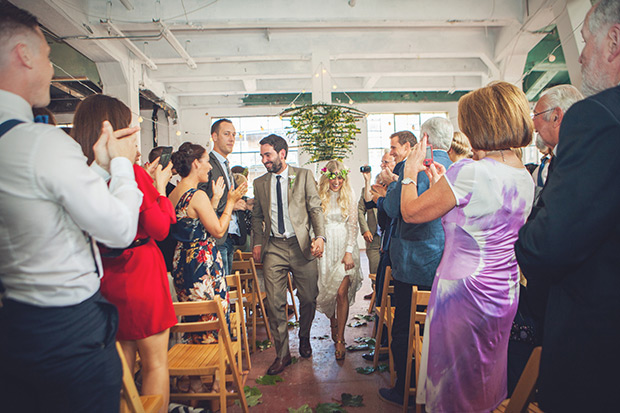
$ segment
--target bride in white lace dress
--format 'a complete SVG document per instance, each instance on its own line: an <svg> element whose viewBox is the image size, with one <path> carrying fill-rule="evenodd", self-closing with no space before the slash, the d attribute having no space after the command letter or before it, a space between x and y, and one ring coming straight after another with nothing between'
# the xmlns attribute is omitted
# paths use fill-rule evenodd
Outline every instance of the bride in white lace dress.
<svg viewBox="0 0 620 413"><path fill-rule="evenodd" d="M348 319L349 308L354 302L356 292L360 289L362 282L362 276L360 270L360 255L357 243L358 223L357 204L349 183L348 171L340 161L333 160L328 162L322 173L319 183L319 192L325 217L326 244L323 256L319 260L319 293L317 299L317 309L330 319L333 339L336 347L335 356L337 360L344 359L346 351L344 337L345 325Z"/></svg>

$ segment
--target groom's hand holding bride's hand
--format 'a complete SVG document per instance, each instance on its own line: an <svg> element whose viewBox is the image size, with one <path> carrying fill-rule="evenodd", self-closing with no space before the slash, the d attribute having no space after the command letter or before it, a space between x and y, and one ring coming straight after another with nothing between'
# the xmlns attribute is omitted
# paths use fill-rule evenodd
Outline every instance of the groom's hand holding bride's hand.
<svg viewBox="0 0 620 413"><path fill-rule="evenodd" d="M313 239L311 245L311 254L317 258L321 258L323 254L324 248L324 240L321 236L317 238Z"/></svg>

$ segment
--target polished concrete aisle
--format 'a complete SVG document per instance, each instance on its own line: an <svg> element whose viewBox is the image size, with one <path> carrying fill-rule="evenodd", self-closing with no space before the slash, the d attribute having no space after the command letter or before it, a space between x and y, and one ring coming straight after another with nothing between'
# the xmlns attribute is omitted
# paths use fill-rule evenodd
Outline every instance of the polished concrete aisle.
<svg viewBox="0 0 620 413"><path fill-rule="evenodd" d="M331 403L339 401L343 392L363 396L363 407L344 407L349 412L398 412L402 409L384 402L378 398L378 388L389 386L389 373L375 372L367 376L356 372L355 368L372 366L372 362L362 359L363 352L348 352L344 361L337 362L334 357L334 345L330 335L329 319L317 311L311 333L311 343L314 355L308 359L299 358L298 345L298 328L289 328L289 336L292 356L296 357L298 361L285 369L280 375L284 381L273 385L258 385L254 382L259 376L263 376L275 358L275 350L271 348L252 354L252 368L245 384L251 387L257 386L263 394L261 403L249 409L254 412L287 413L289 408L297 409L306 404L314 410L318 403ZM355 304L351 307L349 321L357 314L367 314L369 302L362 297L371 291L371 284L368 278L367 259L362 251L362 272L364 276L363 286L357 294ZM366 326L356 327L347 327L345 331L345 339L348 345L354 344L354 338L372 335L373 322L369 322ZM235 405L229 411L238 412L242 410ZM265 339L263 329L259 328L260 339Z"/></svg>

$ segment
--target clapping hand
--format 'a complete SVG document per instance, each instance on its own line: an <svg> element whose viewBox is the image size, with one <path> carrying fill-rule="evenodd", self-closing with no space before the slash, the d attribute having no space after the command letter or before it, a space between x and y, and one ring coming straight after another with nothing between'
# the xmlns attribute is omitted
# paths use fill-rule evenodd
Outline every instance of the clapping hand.
<svg viewBox="0 0 620 413"><path fill-rule="evenodd" d="M233 202L233 204L236 204L246 193L248 189L248 185L246 181L232 191L228 191L228 202Z"/></svg>
<svg viewBox="0 0 620 413"><path fill-rule="evenodd" d="M225 189L225 185L223 176L221 176L214 181L212 179L212 190L213 196L212 198L217 200L219 203L219 201L223 195Z"/></svg>
<svg viewBox="0 0 620 413"><path fill-rule="evenodd" d="M431 186L441 179L445 174L446 170L445 166L437 162L435 162L429 166L425 171L429 179L430 185Z"/></svg>
<svg viewBox="0 0 620 413"><path fill-rule="evenodd" d="M137 152L135 133L139 131L139 127L126 128L115 131L107 120L102 123L101 133L98 140L93 146L94 155L96 163L108 172L111 159L118 156L123 156L130 160L133 165Z"/></svg>

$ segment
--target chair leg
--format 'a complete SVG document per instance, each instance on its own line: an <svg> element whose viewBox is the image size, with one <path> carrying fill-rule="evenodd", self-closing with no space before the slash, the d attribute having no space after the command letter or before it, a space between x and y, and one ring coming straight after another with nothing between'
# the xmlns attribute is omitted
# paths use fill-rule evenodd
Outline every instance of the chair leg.
<svg viewBox="0 0 620 413"><path fill-rule="evenodd" d="M371 298L369 307L367 312L369 313L367 314L371 314L375 305L376 297L376 292L377 291L373 290Z"/></svg>
<svg viewBox="0 0 620 413"><path fill-rule="evenodd" d="M288 289L291 296L292 305L294 312L296 322L297 321L299 321L299 316L296 304L293 290L292 281L289 273L287 276L288 280ZM288 312L288 307L287 309L287 314Z"/></svg>
<svg viewBox="0 0 620 413"><path fill-rule="evenodd" d="M381 350L381 346L383 327L384 323L383 321L384 313L384 309L382 306L378 321L375 324L376 331L375 340L375 348L373 361L373 365L375 369L378 367L379 357Z"/></svg>

